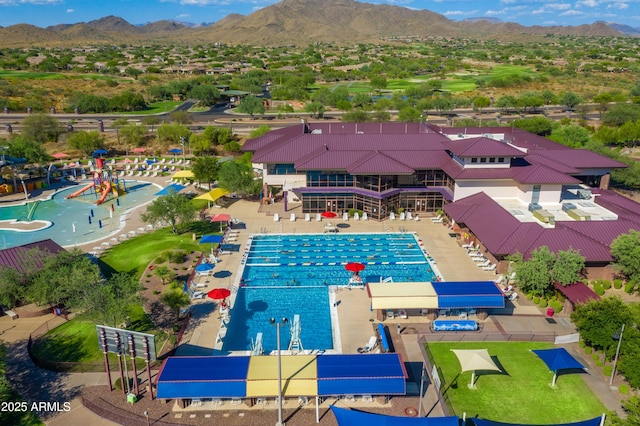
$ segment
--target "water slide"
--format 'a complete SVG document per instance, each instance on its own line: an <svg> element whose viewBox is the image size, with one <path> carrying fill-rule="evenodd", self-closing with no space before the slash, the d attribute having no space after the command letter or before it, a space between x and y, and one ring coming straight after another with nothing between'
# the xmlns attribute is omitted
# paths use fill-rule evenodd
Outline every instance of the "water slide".
<svg viewBox="0 0 640 426"><path fill-rule="evenodd" d="M91 188L95 186L95 183L92 182L86 186L70 195L64 198L69 199L74 198L78 196L82 193Z"/></svg>
<svg viewBox="0 0 640 426"><path fill-rule="evenodd" d="M96 202L95 204L98 205L104 202L109 193L111 189L111 184L110 182L106 182L106 184L101 196Z"/></svg>

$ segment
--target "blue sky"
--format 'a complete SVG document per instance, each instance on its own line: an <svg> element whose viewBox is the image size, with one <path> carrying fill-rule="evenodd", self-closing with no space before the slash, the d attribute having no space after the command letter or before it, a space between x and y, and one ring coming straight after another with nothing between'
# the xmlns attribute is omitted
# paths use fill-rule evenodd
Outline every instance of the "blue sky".
<svg viewBox="0 0 640 426"><path fill-rule="evenodd" d="M279 0L0 0L0 26L7 26L20 23L26 23L44 27L61 23L85 22L110 15L120 16L132 24L139 24L166 19L170 19L196 23L201 22L216 22L232 12L247 15L254 11L277 2ZM483 16L499 18L504 21L517 22L526 25L579 25L599 20L624 24L640 28L640 0L582 0L574 1L552 0L369 0L366 2L380 4L385 3L415 9L425 9L442 14L453 20L461 20L466 18Z"/></svg>

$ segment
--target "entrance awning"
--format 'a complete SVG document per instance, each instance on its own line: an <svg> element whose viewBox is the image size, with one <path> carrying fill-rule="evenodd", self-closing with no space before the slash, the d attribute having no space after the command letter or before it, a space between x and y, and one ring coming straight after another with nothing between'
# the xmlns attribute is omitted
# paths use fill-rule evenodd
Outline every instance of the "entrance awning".
<svg viewBox="0 0 640 426"><path fill-rule="evenodd" d="M372 309L438 309L438 297L431 282L392 282L390 283L368 283L367 287L371 303Z"/></svg>

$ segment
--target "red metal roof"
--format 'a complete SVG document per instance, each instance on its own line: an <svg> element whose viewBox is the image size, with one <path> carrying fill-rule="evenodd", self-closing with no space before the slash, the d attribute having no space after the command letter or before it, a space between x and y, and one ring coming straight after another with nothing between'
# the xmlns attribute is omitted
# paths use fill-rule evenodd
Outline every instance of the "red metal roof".
<svg viewBox="0 0 640 426"><path fill-rule="evenodd" d="M564 286L557 283L554 283L555 288L559 290L572 304L581 304L589 302L591 300L600 300L600 297L596 293L583 283L577 283Z"/></svg>
<svg viewBox="0 0 640 426"><path fill-rule="evenodd" d="M44 252L55 254L64 250L65 249L50 239L40 241L6 249L0 250L0 265L14 269L20 272L28 272L23 269L25 265L34 266L38 266L38 261L33 262L33 259L24 259L30 250L37 248Z"/></svg>
<svg viewBox="0 0 640 426"><path fill-rule="evenodd" d="M507 144L487 137L478 137L476 138L471 138L451 141L444 144L446 148L458 157L524 157L526 153Z"/></svg>

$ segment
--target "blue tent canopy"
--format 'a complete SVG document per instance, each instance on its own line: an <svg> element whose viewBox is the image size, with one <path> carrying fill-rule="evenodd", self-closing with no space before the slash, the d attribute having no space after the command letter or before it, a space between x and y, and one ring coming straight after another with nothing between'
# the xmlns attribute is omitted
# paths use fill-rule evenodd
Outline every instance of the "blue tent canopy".
<svg viewBox="0 0 640 426"><path fill-rule="evenodd" d="M221 243L223 240L223 236L219 235L204 235L199 242L200 244L209 243Z"/></svg>
<svg viewBox="0 0 640 426"><path fill-rule="evenodd" d="M438 308L443 309L486 308L504 308L505 304L504 295L493 281L478 281L476 282L433 282L432 285L436 293L438 300Z"/></svg>
<svg viewBox="0 0 640 426"><path fill-rule="evenodd" d="M536 350L532 350L547 366L551 372L555 372L562 369L582 369L585 367L579 362L564 348L552 348L554 349Z"/></svg>
<svg viewBox="0 0 640 426"><path fill-rule="evenodd" d="M182 150L177 148L175 148L168 151L168 152L173 154L177 154L182 153Z"/></svg>
<svg viewBox="0 0 640 426"><path fill-rule="evenodd" d="M535 425L527 425L511 423L506 423L476 418L469 419L474 423L475 426L537 426ZM601 416L596 418L579 422L569 423L565 423L557 426L598 426L602 420Z"/></svg>
<svg viewBox="0 0 640 426"><path fill-rule="evenodd" d="M101 155L105 155L109 152L107 150L103 149L97 149L99 150L95 150L92 154L93 157Z"/></svg>
<svg viewBox="0 0 640 426"><path fill-rule="evenodd" d="M157 387L157 397L162 399L185 398L230 398L246 396L246 380L250 357L246 356L234 356L232 357L172 357L167 359L158 376Z"/></svg>
<svg viewBox="0 0 640 426"><path fill-rule="evenodd" d="M445 417L408 417L390 416L353 410L336 407L332 405L331 409L336 419L339 426L346 425L354 425L359 424L363 425L392 426L459 426L459 417L455 416Z"/></svg>

